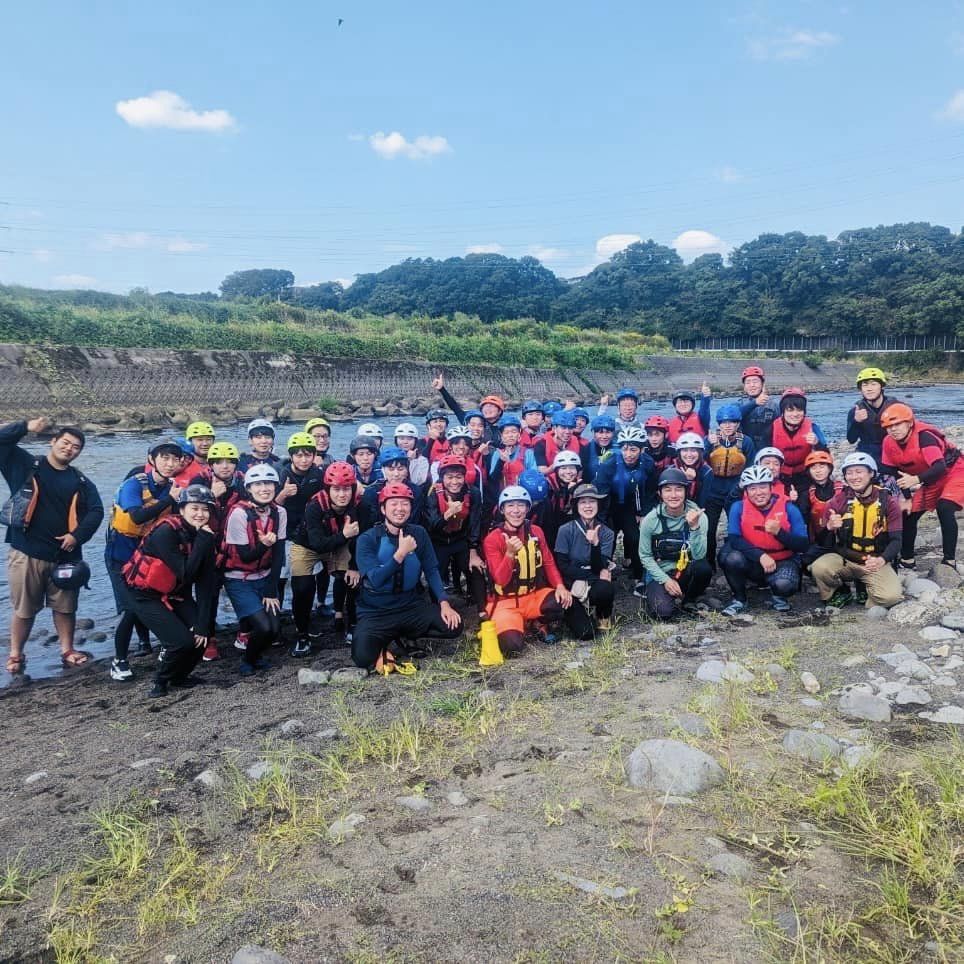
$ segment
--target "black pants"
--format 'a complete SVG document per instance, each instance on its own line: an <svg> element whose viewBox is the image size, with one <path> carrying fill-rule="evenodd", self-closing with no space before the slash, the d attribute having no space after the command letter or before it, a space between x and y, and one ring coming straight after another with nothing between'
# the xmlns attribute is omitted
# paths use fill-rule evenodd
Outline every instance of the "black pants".
<svg viewBox="0 0 964 964"><path fill-rule="evenodd" d="M145 644L149 643L149 630L133 611L134 605L130 590L123 577L121 564L112 559L107 559L106 564L119 618L114 634L115 658L120 661L127 660L131 641L135 629L140 641Z"/></svg>
<svg viewBox="0 0 964 964"><path fill-rule="evenodd" d="M597 579L590 584L588 602L599 619L607 619L611 617L614 606L615 596L615 586L611 580Z"/></svg>
<svg viewBox="0 0 964 964"><path fill-rule="evenodd" d="M196 647L194 628L198 613L194 600L189 598L181 601L169 600L169 607L158 596L132 592L131 598L137 616L161 642L156 677L156 681L161 684L181 681L189 675L203 655L203 648Z"/></svg>
<svg viewBox="0 0 964 964"><path fill-rule="evenodd" d="M634 505L623 505L613 504L610 508L610 521L615 535L623 533L623 550L624 558L630 562L633 575L637 580L642 578L644 570L639 557L639 526Z"/></svg>
<svg viewBox="0 0 964 964"><path fill-rule="evenodd" d="M708 501L705 507L708 527L707 534L707 549L706 560L712 570L715 570L717 562L718 532L719 523L724 507L724 502Z"/></svg>
<svg viewBox="0 0 964 964"><path fill-rule="evenodd" d="M950 561L955 560L959 530L955 514L962 509L955 502L941 498L937 503L936 510L941 531L943 559ZM914 558L919 519L926 513L921 511L905 515L903 521L901 557L908 560Z"/></svg>
<svg viewBox="0 0 964 964"><path fill-rule="evenodd" d="M248 635L248 641L245 650L242 655L242 660L251 665L255 665L263 654L281 634L280 616L263 609L250 616L243 617L239 622L239 629Z"/></svg>
<svg viewBox="0 0 964 964"><path fill-rule="evenodd" d="M428 637L432 638L451 639L461 636L462 626L450 630L443 621L438 605L424 598L418 598L402 606L386 611L368 611L360 613L353 632L352 658L357 666L371 670L387 645L397 638L415 639Z"/></svg>
<svg viewBox="0 0 964 964"><path fill-rule="evenodd" d="M478 613L484 612L486 607L487 588L483 572L477 569L471 569L469 565L469 546L467 538L456 542L445 544L433 544L438 561L439 571L444 574L451 562L454 581L457 585L463 574L472 599Z"/></svg>
<svg viewBox="0 0 964 964"><path fill-rule="evenodd" d="M704 593L712 578L712 568L706 559L690 560L689 565L676 579L683 591L682 599L670 595L663 585L654 581L649 583L646 588L647 609L654 619L667 620L677 615L683 602L695 600Z"/></svg>
<svg viewBox="0 0 964 964"><path fill-rule="evenodd" d="M800 565L792 558L777 562L776 570L770 574L765 573L759 562L749 559L737 550L724 549L720 557L720 564L735 599L745 604L747 597L747 586L750 582L768 586L774 596L788 597L799 591L801 579Z"/></svg>

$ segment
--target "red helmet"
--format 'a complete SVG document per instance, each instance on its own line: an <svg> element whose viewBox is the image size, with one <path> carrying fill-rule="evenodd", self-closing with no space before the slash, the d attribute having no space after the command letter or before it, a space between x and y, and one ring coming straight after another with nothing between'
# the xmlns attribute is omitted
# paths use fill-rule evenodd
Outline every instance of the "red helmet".
<svg viewBox="0 0 964 964"><path fill-rule="evenodd" d="M749 366L743 370L741 380L744 380L749 377L759 377L761 380L765 378L764 370L758 366Z"/></svg>
<svg viewBox="0 0 964 964"><path fill-rule="evenodd" d="M504 412L506 407L505 402L501 396L493 394L481 398L480 405L491 404L498 408L500 411Z"/></svg>
<svg viewBox="0 0 964 964"><path fill-rule="evenodd" d="M356 476L353 467L348 463L344 461L334 461L324 470L323 481L326 486L354 486L356 482Z"/></svg>
<svg viewBox="0 0 964 964"><path fill-rule="evenodd" d="M410 500L414 500L414 496L409 486L403 483L387 483L380 491L378 495L379 505L383 505L388 499L397 498L402 498Z"/></svg>
<svg viewBox="0 0 964 964"><path fill-rule="evenodd" d="M880 423L885 429L902 422L906 422L913 423L915 417L912 409L907 405L903 403L895 403L886 407L880 417Z"/></svg>
<svg viewBox="0 0 964 964"><path fill-rule="evenodd" d="M802 404L803 411L806 411L807 405L807 396L803 389L793 386L788 388L782 393L780 401L780 408L781 413L790 399L794 398L799 400Z"/></svg>
<svg viewBox="0 0 964 964"><path fill-rule="evenodd" d="M644 428L648 430L652 428L661 430L665 432L669 432L669 422L664 416L658 415L652 415L644 422Z"/></svg>
<svg viewBox="0 0 964 964"><path fill-rule="evenodd" d="M456 469L461 470L464 474L467 470L466 460L461 456L452 453L448 453L441 458L438 464L438 474L440 478L447 469Z"/></svg>

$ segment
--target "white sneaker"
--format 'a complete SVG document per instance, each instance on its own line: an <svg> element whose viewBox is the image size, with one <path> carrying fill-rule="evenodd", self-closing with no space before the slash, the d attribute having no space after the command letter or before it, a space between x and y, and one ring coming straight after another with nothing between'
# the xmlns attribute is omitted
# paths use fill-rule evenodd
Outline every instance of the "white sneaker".
<svg viewBox="0 0 964 964"><path fill-rule="evenodd" d="M134 675L129 666L127 660L119 660L115 658L112 661L109 673L111 679L117 681L129 681L133 679Z"/></svg>

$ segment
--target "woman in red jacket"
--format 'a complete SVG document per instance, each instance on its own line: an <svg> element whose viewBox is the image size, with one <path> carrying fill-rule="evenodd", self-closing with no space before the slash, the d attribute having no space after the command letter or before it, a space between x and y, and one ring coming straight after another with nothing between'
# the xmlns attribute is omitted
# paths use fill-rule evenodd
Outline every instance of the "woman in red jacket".
<svg viewBox="0 0 964 964"><path fill-rule="evenodd" d="M880 422L887 432L882 449L882 471L895 477L904 497L902 501L905 517L902 535L901 566L913 569L916 538L919 520L926 511L936 510L942 535L943 563L964 575L964 565L956 562L958 531L956 515L964 506L964 461L959 450L947 440L938 428L916 419L911 407L901 403L893 403L882 413Z"/></svg>

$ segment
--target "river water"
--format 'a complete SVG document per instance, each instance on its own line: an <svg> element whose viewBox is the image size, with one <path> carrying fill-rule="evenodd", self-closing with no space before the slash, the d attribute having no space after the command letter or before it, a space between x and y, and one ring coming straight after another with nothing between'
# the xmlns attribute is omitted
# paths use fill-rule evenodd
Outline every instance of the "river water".
<svg viewBox="0 0 964 964"><path fill-rule="evenodd" d="M91 438L76 465L98 486L108 512L113 493L130 468L144 462L147 446L157 435L121 434L115 436ZM78 633L78 646L101 658L111 655L113 629L115 621L113 597L102 565L106 522L84 551L93 571L91 590L82 592L78 617L94 619L95 629ZM892 393L910 402L921 418L939 425L961 424L964 420L964 385L940 385ZM809 400L808 413L832 442L844 439L847 412L857 397L854 392L834 392L812 395ZM29 675L36 678L62 673L57 642L46 642L52 631L52 620L48 610L38 616L27 650ZM332 452L339 457L344 454L359 422L332 423ZM10 608L4 565L0 571L0 635L8 631ZM246 448L245 423L218 428L218 440L234 442L242 451ZM404 421L413 421L421 431L423 419L415 417L397 417L379 421L388 439L396 425ZM671 414L667 404L654 402L641 404L640 412L644 417L654 413ZM299 427L294 425L281 425L279 429L279 452L288 435ZM221 622L234 621L233 613L222 598ZM0 499L7 499L7 486L0 480ZM39 454L46 448L34 442L27 447ZM89 637L100 632L109 637L103 641L93 641ZM0 688L9 682L10 676L0 671ZM5 637L0 652L7 650ZM714 400L713 412L720 402Z"/></svg>

